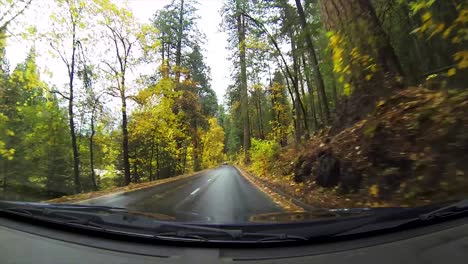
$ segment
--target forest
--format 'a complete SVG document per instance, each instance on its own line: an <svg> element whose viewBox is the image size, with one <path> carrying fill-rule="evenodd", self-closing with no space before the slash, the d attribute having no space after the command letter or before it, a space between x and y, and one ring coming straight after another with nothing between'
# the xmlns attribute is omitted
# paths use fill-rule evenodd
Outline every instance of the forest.
<svg viewBox="0 0 468 264"><path fill-rule="evenodd" d="M468 142L467 41L468 3L460 0L224 0L218 15L222 17L220 29L227 34L231 68L229 85L223 98L217 98L211 83L211 72L203 53L207 44L199 18L198 0L174 0L162 10L155 10L153 18L146 23L139 22L125 2L106 0L63 0L47 1L47 9L51 11L45 26L29 24L26 15L37 3L33 0L0 0L0 198L10 200L41 200L168 178L217 166L227 160L246 169L263 181L311 204L330 207L371 205L418 204L466 195L468 188L466 157ZM11 66L6 55L8 43L13 38L32 43L45 43L46 50L39 50L32 45L25 62ZM60 62L67 85L45 82L37 60L41 56L50 56Z"/></svg>

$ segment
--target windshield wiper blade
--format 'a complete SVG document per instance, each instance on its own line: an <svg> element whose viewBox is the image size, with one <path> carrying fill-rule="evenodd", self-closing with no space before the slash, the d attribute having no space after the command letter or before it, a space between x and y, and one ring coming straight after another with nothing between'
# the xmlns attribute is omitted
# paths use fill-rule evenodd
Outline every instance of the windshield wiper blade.
<svg viewBox="0 0 468 264"><path fill-rule="evenodd" d="M464 200L459 201L440 208L427 213L421 214L419 215L419 219L422 220L429 220L434 218L450 216L468 211L468 199L464 199Z"/></svg>
<svg viewBox="0 0 468 264"><path fill-rule="evenodd" d="M0 209L1 211L13 213L20 214L30 217L34 217L44 219L49 219L51 218L63 224L69 224L85 226L97 228L105 230L105 228L97 223L100 219L93 214L83 211L79 212L79 217L75 216L69 212L75 213L75 211L65 210L66 209L44 208L29 208L15 207Z"/></svg>
<svg viewBox="0 0 468 264"><path fill-rule="evenodd" d="M194 239L203 242L229 241L238 242L279 242L302 241L308 241L309 239L305 237L280 233L281 234L263 233L254 233L250 232L248 233L240 232L235 235L229 235L229 231L234 231L232 230L226 230L222 229L222 232L217 233L196 231L190 232L181 230L172 232L168 232L158 233L153 236L155 237L164 239L168 238L187 239L192 240Z"/></svg>
<svg viewBox="0 0 468 264"><path fill-rule="evenodd" d="M301 236L285 234L281 234L261 233L247 233L244 235L248 236L259 237L263 237L256 240L258 242L276 242L295 241L307 241L310 239L309 238Z"/></svg>
<svg viewBox="0 0 468 264"><path fill-rule="evenodd" d="M241 242L276 242L305 241L309 238L295 235L276 233L246 232L240 229L228 229L212 227L195 224L190 224L158 221L139 216L131 215L128 211L120 209L102 207L78 208L64 206L32 205L11 207L0 209L1 211L24 215L25 216L43 220L47 220L70 226L87 227L97 230L115 233L134 235L150 238L188 241L213 242L226 241Z"/></svg>
<svg viewBox="0 0 468 264"><path fill-rule="evenodd" d="M332 236L343 236L350 235L373 232L377 231L388 230L396 228L401 228L407 226L417 226L421 225L430 224L432 220L439 218L449 217L468 212L468 198L439 208L426 213L419 214L415 214L411 215L411 209L407 209L403 217L400 217L393 215L389 219L388 217L378 218L376 220L366 224L358 226L354 228L338 233ZM420 210L420 208L416 208L416 209Z"/></svg>

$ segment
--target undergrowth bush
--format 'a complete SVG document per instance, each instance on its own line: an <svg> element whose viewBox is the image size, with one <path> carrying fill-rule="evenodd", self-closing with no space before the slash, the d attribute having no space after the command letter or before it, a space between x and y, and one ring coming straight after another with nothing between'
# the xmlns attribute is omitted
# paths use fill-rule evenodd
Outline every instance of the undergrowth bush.
<svg viewBox="0 0 468 264"><path fill-rule="evenodd" d="M252 143L250 151L251 159L251 168L254 173L260 176L265 176L269 170L271 165L274 161L278 154L280 149L280 145L276 141L272 140L258 140L260 139L252 139Z"/></svg>

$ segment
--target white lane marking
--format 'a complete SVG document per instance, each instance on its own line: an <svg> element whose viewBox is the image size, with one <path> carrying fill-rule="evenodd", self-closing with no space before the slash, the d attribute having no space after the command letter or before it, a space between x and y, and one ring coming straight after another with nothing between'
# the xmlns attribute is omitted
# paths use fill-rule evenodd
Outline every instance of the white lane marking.
<svg viewBox="0 0 468 264"><path fill-rule="evenodd" d="M190 195L194 195L196 193L201 189L199 188L197 188L197 189L193 191Z"/></svg>

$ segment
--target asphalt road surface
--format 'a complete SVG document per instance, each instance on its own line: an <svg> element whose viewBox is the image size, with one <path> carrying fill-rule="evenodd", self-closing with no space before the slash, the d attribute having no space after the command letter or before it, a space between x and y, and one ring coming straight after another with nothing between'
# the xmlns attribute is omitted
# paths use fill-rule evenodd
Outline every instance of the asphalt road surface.
<svg viewBox="0 0 468 264"><path fill-rule="evenodd" d="M219 223L235 223L248 221L252 215L267 213L284 212L268 196L250 183L232 166L221 166L198 175L144 189L131 192L118 194L85 201L81 204L122 207L135 211L160 214L172 216L181 221L205 221Z"/></svg>

